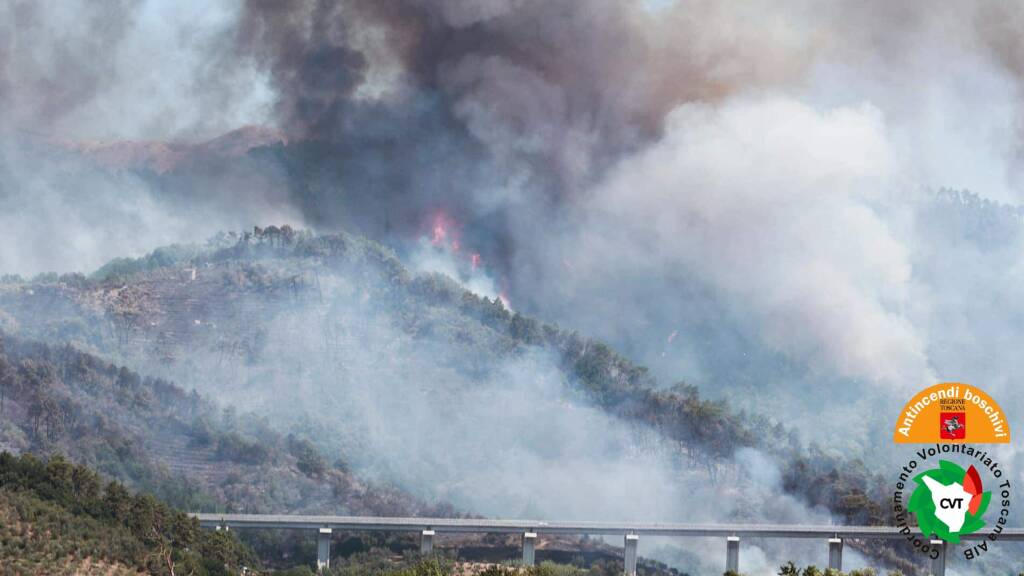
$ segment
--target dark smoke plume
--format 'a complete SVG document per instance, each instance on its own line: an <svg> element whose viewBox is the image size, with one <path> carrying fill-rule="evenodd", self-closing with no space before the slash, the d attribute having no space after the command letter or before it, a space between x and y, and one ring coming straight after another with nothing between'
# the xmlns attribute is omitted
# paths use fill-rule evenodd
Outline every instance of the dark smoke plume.
<svg viewBox="0 0 1024 576"><path fill-rule="evenodd" d="M739 86L771 85L793 77L802 67L807 57L790 55L773 36L785 30L731 29L736 44L721 44L713 20L732 18L711 4L657 13L641 2L550 2L507 0L468 3L386 0L343 2L247 2L221 65L228 69L249 61L267 72L275 95L274 114L294 145L280 149L277 156L289 169L293 195L312 224L326 228L340 224L390 242L415 240L438 210L458 221L464 240L514 283L511 268L519 237L558 222L566 202L580 197L619 158L659 138L667 112L687 100L719 100Z"/></svg>

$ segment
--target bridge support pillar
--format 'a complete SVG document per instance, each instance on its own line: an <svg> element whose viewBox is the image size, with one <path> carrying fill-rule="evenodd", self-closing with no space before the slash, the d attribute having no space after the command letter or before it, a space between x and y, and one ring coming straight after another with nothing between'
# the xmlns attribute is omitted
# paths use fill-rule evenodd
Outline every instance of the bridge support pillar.
<svg viewBox="0 0 1024 576"><path fill-rule="evenodd" d="M422 555L429 555L433 553L433 542L435 531L433 530L423 530L421 534L420 551Z"/></svg>
<svg viewBox="0 0 1024 576"><path fill-rule="evenodd" d="M831 538L828 540L829 550L829 554L828 567L835 570L840 571L842 570L842 562L843 540L839 538Z"/></svg>
<svg viewBox="0 0 1024 576"><path fill-rule="evenodd" d="M627 576L635 576L637 571L637 552L639 536L635 534L626 534L624 540L624 574Z"/></svg>
<svg viewBox="0 0 1024 576"><path fill-rule="evenodd" d="M946 545L944 541L936 539L930 540L930 545L933 549L937 549L939 553L931 562L930 572L931 576L945 576L946 554Z"/></svg>
<svg viewBox="0 0 1024 576"><path fill-rule="evenodd" d="M523 534L522 549L522 562L523 566L534 566L535 562L535 547L537 536L536 532L527 532Z"/></svg>
<svg viewBox="0 0 1024 576"><path fill-rule="evenodd" d="M329 567L330 563L330 551L332 535L332 528L320 528L317 536L317 571L321 572Z"/></svg>
<svg viewBox="0 0 1024 576"><path fill-rule="evenodd" d="M736 536L728 536L727 542L726 572L739 573L739 549L740 539Z"/></svg>

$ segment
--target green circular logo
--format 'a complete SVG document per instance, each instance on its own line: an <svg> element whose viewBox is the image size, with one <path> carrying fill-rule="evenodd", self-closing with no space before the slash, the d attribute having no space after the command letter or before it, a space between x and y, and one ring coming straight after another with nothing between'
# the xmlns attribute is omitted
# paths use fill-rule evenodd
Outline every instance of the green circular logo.
<svg viewBox="0 0 1024 576"><path fill-rule="evenodd" d="M983 516L989 504L991 493L983 490L982 482L978 473L973 465L966 470L954 463L946 460L940 460L939 467L925 471L913 477L917 485L909 500L907 510L915 514L922 534L927 535L933 534L944 541L955 544L959 543L961 536L976 532L985 526Z"/></svg>

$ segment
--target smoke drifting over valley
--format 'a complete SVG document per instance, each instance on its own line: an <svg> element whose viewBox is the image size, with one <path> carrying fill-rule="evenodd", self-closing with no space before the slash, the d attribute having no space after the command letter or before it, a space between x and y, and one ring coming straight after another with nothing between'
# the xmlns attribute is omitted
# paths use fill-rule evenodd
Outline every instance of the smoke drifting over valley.
<svg viewBox="0 0 1024 576"><path fill-rule="evenodd" d="M276 224L327 232L343 229L382 242L420 272L440 272L519 311L608 342L668 383L685 380L756 413L768 413L832 450L858 458L887 442L895 413L912 391L940 380L981 385L1004 404L1013 427L1024 407L1014 376L1024 369L1017 345L1024 335L1021 108L1024 73L1023 7L1005 3L845 2L730 3L676 0L315 0L158 3L152 0L43 3L16 0L0 6L0 273L30 276L46 271L91 273L113 257L140 256L167 244L201 242L219 232ZM572 399L556 366L543 354L467 368L465 351L407 341L366 310L358 293L325 285L328 305L298 306L285 330L271 326L261 362L221 364L214 355L177 366L126 354L122 359L265 414L279 412L272 393L294 372L327 412L317 426L338 415L354 425L338 451L358 455L362 471L485 514L586 518L595 499L608 519L718 520L737 511L688 504L723 496L700 475L680 478L667 450L629 427ZM829 521L827 512L788 500L752 519ZM331 363L336 319L361 327L353 337L369 350ZM760 489L773 491L771 467L757 451L735 455L735 470L769 470ZM832 427L822 430L821 406L828 401ZM386 376L377 372L398 356L407 359ZM297 406L292 418L316 413L315 406ZM460 483L432 475L457 469ZM644 477L641 501L634 486L640 469ZM999 456L1012 469L1015 450Z"/></svg>

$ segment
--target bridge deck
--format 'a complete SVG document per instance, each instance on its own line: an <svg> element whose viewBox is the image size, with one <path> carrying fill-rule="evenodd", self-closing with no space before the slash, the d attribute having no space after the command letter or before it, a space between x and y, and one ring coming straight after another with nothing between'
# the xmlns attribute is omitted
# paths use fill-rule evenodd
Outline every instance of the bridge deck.
<svg viewBox="0 0 1024 576"><path fill-rule="evenodd" d="M615 535L633 534L642 535L699 537L828 538L900 539L907 537L895 527L878 526L802 525L740 524L695 524L563 521L507 520L445 518L418 518L233 514L200 513L191 515L198 518L202 527L293 529L309 529L330 528L334 530L416 532L431 530L440 533L515 533ZM1024 541L1024 528L1003 529L999 539L1006 541ZM979 533L963 536L965 540L985 539L993 527L989 526Z"/></svg>

